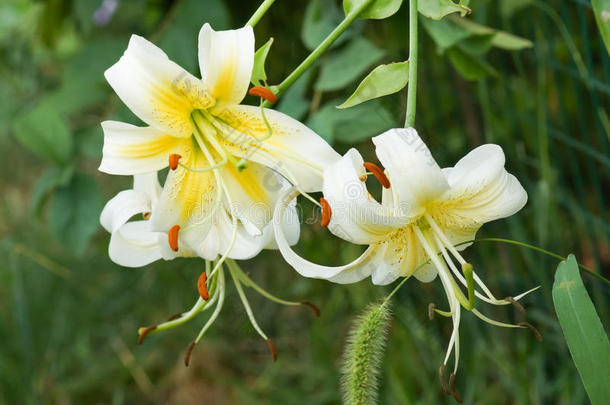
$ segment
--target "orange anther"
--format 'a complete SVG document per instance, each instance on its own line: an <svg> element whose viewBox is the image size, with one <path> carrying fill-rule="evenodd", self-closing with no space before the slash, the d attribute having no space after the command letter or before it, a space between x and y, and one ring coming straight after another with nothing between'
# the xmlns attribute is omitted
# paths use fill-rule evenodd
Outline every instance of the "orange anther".
<svg viewBox="0 0 610 405"><path fill-rule="evenodd" d="M327 227L330 221L332 214L332 210L328 202L325 198L320 198L320 203L322 211L322 215L321 224L322 227Z"/></svg>
<svg viewBox="0 0 610 405"><path fill-rule="evenodd" d="M181 159L181 155L177 154L170 154L169 159L169 167L171 170L175 170L178 166L179 160Z"/></svg>
<svg viewBox="0 0 610 405"><path fill-rule="evenodd" d="M276 103L277 99L276 95L270 90L265 87L261 86L254 86L256 87L252 87L249 91L249 94L255 96L260 97L271 103Z"/></svg>
<svg viewBox="0 0 610 405"><path fill-rule="evenodd" d="M390 182L389 180L382 169L376 165L372 163L368 162L364 162L364 166L366 170L371 172L374 175L384 188L390 188Z"/></svg>
<svg viewBox="0 0 610 405"><path fill-rule="evenodd" d="M172 250L177 252L178 250L178 234L180 229L180 225L173 225L168 232L168 241L169 245Z"/></svg>
<svg viewBox="0 0 610 405"><path fill-rule="evenodd" d="M205 271L199 276L198 283L197 282L198 291L202 299L207 301L209 298L209 293L207 287L207 275Z"/></svg>

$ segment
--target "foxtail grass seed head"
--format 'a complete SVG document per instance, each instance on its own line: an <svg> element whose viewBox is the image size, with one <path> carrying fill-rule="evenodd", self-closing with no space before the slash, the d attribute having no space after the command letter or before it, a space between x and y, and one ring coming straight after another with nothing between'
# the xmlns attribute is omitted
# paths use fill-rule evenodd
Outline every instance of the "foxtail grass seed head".
<svg viewBox="0 0 610 405"><path fill-rule="evenodd" d="M391 313L388 303L370 305L356 320L349 334L344 354L344 359L341 371L342 376L341 387L344 405L369 405L376 404L378 392L378 380L386 341L387 333L391 318Z"/></svg>

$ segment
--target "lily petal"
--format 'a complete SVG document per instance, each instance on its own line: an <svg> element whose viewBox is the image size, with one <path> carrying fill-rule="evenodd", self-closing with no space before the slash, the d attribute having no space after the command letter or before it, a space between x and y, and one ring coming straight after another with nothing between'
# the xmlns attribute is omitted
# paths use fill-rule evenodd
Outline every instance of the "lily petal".
<svg viewBox="0 0 610 405"><path fill-rule="evenodd" d="M273 222L275 236L278 247L283 257L297 272L306 277L326 279L332 280L339 283L343 282L354 282L368 277L376 266L378 259L377 250L373 248L369 248L359 257L347 265L335 267L316 264L305 259L300 256L291 248L284 232L284 214L287 207L290 203L299 193L295 188L289 188L282 196L275 210ZM345 273L345 281L339 274Z"/></svg>
<svg viewBox="0 0 610 405"><path fill-rule="evenodd" d="M376 152L380 161L385 167L389 176L391 187L396 188L396 192L400 200L399 204L401 211L415 215L423 210L424 205L438 197L449 188L449 186L438 165L432 156L428 148L413 128L397 128L391 129L380 135L371 139L376 146Z"/></svg>
<svg viewBox="0 0 610 405"><path fill-rule="evenodd" d="M236 30L214 31L207 22L202 28L199 34L199 61L201 73L204 82L218 101L220 105L225 103L230 104L239 104L244 98L250 82L254 60L254 35L251 25Z"/></svg>
<svg viewBox="0 0 610 405"><path fill-rule="evenodd" d="M175 170L170 170L167 177L157 205L150 218L152 231L166 233L175 225L181 226L180 237L188 230L194 230L200 240L205 238L210 228L214 210L223 202L218 200L218 186L214 172L192 172L180 166ZM203 154L201 150L194 146L187 150L181 160L187 166L197 168L208 167L210 164Z"/></svg>
<svg viewBox="0 0 610 405"><path fill-rule="evenodd" d="M108 232L113 233L117 231L134 215L144 213L151 212L151 202L148 196L144 192L133 190L125 190L118 193L117 195L107 202L100 216L100 223Z"/></svg>
<svg viewBox="0 0 610 405"><path fill-rule="evenodd" d="M158 179L158 172L152 172L144 174L134 175L133 190L145 193L150 200L151 206L154 209L161 193L162 189Z"/></svg>
<svg viewBox="0 0 610 405"><path fill-rule="evenodd" d="M103 155L99 170L106 173L118 175L131 175L154 172L167 167L169 155L173 153L183 154L188 140L171 136L152 127L139 127L126 123L114 121L106 121L101 123L104 133Z"/></svg>
<svg viewBox="0 0 610 405"><path fill-rule="evenodd" d="M503 151L498 145L486 144L475 149L464 157L450 170L445 169L444 173L451 188L445 192L438 202L431 204L429 209L432 216L452 243L456 244L474 238L476 232L484 223L512 215L521 209L527 203L527 193L517 179L504 169L505 159Z"/></svg>
<svg viewBox="0 0 610 405"><path fill-rule="evenodd" d="M156 233L150 231L148 221L135 221L124 224L118 231L112 233L109 248L109 255L112 261L120 265L127 267L141 267L163 258L157 242L158 236Z"/></svg>
<svg viewBox="0 0 610 405"><path fill-rule="evenodd" d="M239 173L233 164L226 164L222 170L222 176L232 200L232 207L238 218L246 225L252 235L260 235L267 224L271 221L275 204L279 196L280 190L285 189L287 182L276 173L264 166L250 161L247 168Z"/></svg>
<svg viewBox="0 0 610 405"><path fill-rule="evenodd" d="M322 187L322 173L326 167L340 159L340 155L333 150L331 146L313 131L298 121L278 111L265 109L265 116L272 129L272 135L268 138L268 131L261 114L261 109L257 107L244 105L239 105L222 109L214 112L221 123L223 130L224 145L235 155L267 166L277 171L294 184L296 182L301 189L307 192L320 191Z"/></svg>
<svg viewBox="0 0 610 405"><path fill-rule="evenodd" d="M169 59L165 53L153 44L140 36L132 35L127 49L119 61L105 72L106 79L121 99L141 120L163 132L178 137L189 137L192 132L192 126L189 118L193 109L201 109L211 107L215 102L213 96L201 80L192 75Z"/></svg>
<svg viewBox="0 0 610 405"><path fill-rule="evenodd" d="M365 182L360 180L367 177L362 156L354 149L350 149L341 159L327 168L324 173L323 193L325 199L329 202L332 212L331 218L328 227L331 232L337 236L353 243L362 244L370 244L385 239L389 233L405 225L407 221L406 217L395 216L393 211L381 205L368 193Z"/></svg>

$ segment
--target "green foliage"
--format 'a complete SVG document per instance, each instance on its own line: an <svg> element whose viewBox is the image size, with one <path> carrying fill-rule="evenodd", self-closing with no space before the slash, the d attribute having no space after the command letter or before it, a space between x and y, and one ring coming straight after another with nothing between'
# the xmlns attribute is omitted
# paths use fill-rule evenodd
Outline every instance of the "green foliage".
<svg viewBox="0 0 610 405"><path fill-rule="evenodd" d="M595 16L596 21L600 32L608 52L610 55L610 0L592 0L592 4Z"/></svg>
<svg viewBox="0 0 610 405"><path fill-rule="evenodd" d="M359 105L345 110L340 110L335 107L341 100L336 99L330 101L325 104L307 121L307 125L330 142L334 142L339 141L351 144L360 142L395 126L396 124L395 118L386 107L377 101Z"/></svg>
<svg viewBox="0 0 610 405"><path fill-rule="evenodd" d="M371 304L358 318L355 322L348 337L341 371L342 377L341 387L343 396L343 403L347 405L372 405L377 403L378 379L380 373L387 337L387 332L391 319L391 312L386 302L379 304Z"/></svg>
<svg viewBox="0 0 610 405"><path fill-rule="evenodd" d="M317 0L310 0L307 5L301 28L301 39L308 50L312 50L342 21L342 15L336 3L331 1ZM346 31L332 46L336 47L355 35L358 30L358 24L353 24Z"/></svg>
<svg viewBox="0 0 610 405"><path fill-rule="evenodd" d="M469 80L477 80L490 75L497 75L496 70L490 65L482 59L465 52L461 47L453 47L446 52L449 59L458 72L465 78Z"/></svg>
<svg viewBox="0 0 610 405"><path fill-rule="evenodd" d="M265 63L271 46L273 42L273 38L271 38L255 52L253 70L251 78L251 83L256 86L266 83L267 77L265 70Z"/></svg>
<svg viewBox="0 0 610 405"><path fill-rule="evenodd" d="M516 36L507 32L494 29L477 23L469 19L451 16L438 21L427 19L422 19L424 28L432 38L442 53L446 53L450 61L459 73L468 80L477 80L490 75L496 75L496 71L484 58L493 47L509 51L516 51L532 47L533 43L527 39Z"/></svg>
<svg viewBox="0 0 610 405"><path fill-rule="evenodd" d="M358 37L351 41L339 50L333 53L324 64L321 70L320 75L315 85L316 89L322 91L328 91L341 89L353 81L365 71L372 64L379 60L384 55L384 51L380 49L366 39Z"/></svg>
<svg viewBox="0 0 610 405"><path fill-rule="evenodd" d="M359 13L358 18L363 19L383 19L391 16L399 10L403 0L373 0L363 11ZM344 12L346 16L352 12L356 8L367 0L343 0L343 4Z"/></svg>
<svg viewBox="0 0 610 405"><path fill-rule="evenodd" d="M65 248L78 256L83 254L91 237L99 227L99 217L103 203L97 184L91 176L85 174L77 173L68 184L58 187L51 201L48 214L48 218L51 230L58 240Z"/></svg>
<svg viewBox="0 0 610 405"><path fill-rule="evenodd" d="M560 263L557 269L553 286L553 300L560 323L574 362L593 405L601 405L606 403L610 397L610 342L593 304L585 288L579 273L579 268L574 255L569 255L568 259Z"/></svg>
<svg viewBox="0 0 610 405"><path fill-rule="evenodd" d="M468 2L461 0L457 3L455 3L451 0L418 0L418 11L424 16L435 20L439 20L449 14L458 12L463 16L471 11L467 6Z"/></svg>
<svg viewBox="0 0 610 405"><path fill-rule="evenodd" d="M71 156L73 148L73 140L70 131L66 122L57 112L46 106L39 106L33 110L18 117L15 121L13 129L16 138L27 148L38 156L49 160L57 164L62 165L67 163Z"/></svg>
<svg viewBox="0 0 610 405"><path fill-rule="evenodd" d="M408 84L409 65L409 61L379 65L374 69L363 79L354 92L346 101L336 108L342 109L351 107L372 99L395 93L403 89Z"/></svg>

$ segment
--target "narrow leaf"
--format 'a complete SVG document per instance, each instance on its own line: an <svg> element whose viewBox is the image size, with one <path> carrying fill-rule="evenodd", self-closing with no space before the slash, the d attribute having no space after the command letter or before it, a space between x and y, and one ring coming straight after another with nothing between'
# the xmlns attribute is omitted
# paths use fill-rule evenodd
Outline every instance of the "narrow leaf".
<svg viewBox="0 0 610 405"><path fill-rule="evenodd" d="M271 46L273 42L273 38L271 38L255 52L254 59L253 69L251 78L251 82L254 86L258 86L267 82L267 76L265 70L265 62Z"/></svg>
<svg viewBox="0 0 610 405"><path fill-rule="evenodd" d="M364 78L350 97L342 104L336 107L341 109L352 107L361 103L369 100L398 92L405 87L408 81L409 69L409 61L379 65Z"/></svg>
<svg viewBox="0 0 610 405"><path fill-rule="evenodd" d="M592 0L592 4L595 17L597 24L607 50L610 55L610 0Z"/></svg>
<svg viewBox="0 0 610 405"><path fill-rule="evenodd" d="M560 263L556 272L552 293L555 309L572 357L591 401L592 405L600 405L607 404L610 397L610 345L607 335L591 300L583 284L574 255L569 255L567 260Z"/></svg>
<svg viewBox="0 0 610 405"><path fill-rule="evenodd" d="M463 16L471 12L471 10L461 1L457 4L450 0L420 0L418 3L418 11L426 17L438 20L451 13L459 12Z"/></svg>
<svg viewBox="0 0 610 405"><path fill-rule="evenodd" d="M375 0L358 15L358 18L363 19L383 19L391 16L399 10L403 0ZM366 0L344 0L343 5L344 11L346 16Z"/></svg>

